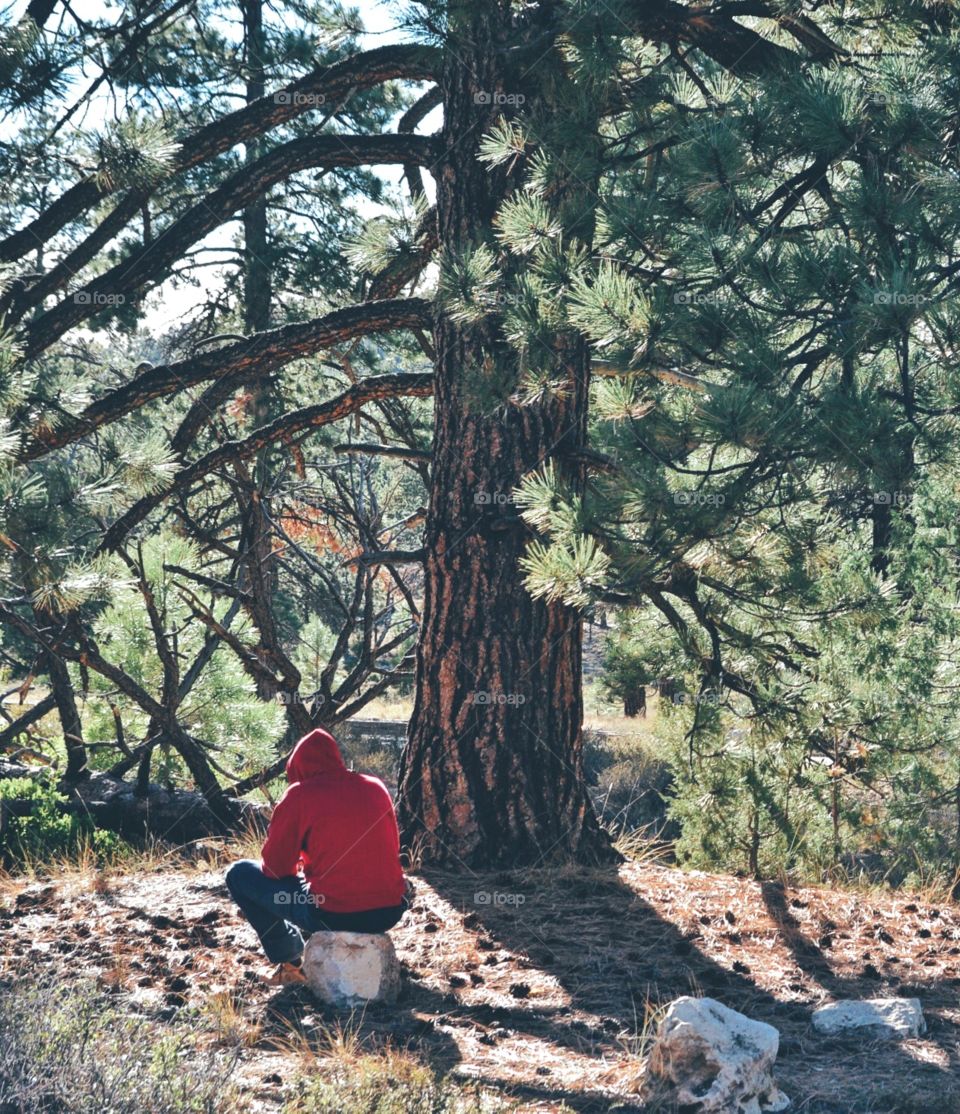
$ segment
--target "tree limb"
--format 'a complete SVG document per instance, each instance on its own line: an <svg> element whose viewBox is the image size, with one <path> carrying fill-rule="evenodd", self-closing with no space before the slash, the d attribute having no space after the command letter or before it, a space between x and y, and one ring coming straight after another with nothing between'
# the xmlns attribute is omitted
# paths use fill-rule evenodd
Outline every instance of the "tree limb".
<svg viewBox="0 0 960 1114"><path fill-rule="evenodd" d="M433 460L431 451L412 449L400 446L360 443L345 443L334 447L334 452L349 454L365 454L385 456L427 462Z"/></svg>
<svg viewBox="0 0 960 1114"><path fill-rule="evenodd" d="M212 379L218 379L238 372L263 375L295 359L311 355L317 351L373 332L430 325L431 304L422 298L388 300L349 306L308 322L291 324L253 336L250 340L227 346L213 352L202 353L172 364L154 367L87 406L79 415L35 437L19 454L20 461L34 460L68 444L156 399Z"/></svg>
<svg viewBox="0 0 960 1114"><path fill-rule="evenodd" d="M357 411L369 402L388 397L431 397L434 387L432 373L393 373L362 379L329 401L288 413L255 431L246 438L225 442L181 470L168 487L144 497L131 507L108 529L98 551L112 550L120 544L124 536L157 506L172 494L185 490L199 479L223 465L252 456L267 446L297 433L337 421Z"/></svg>
<svg viewBox="0 0 960 1114"><path fill-rule="evenodd" d="M68 296L33 321L27 329L23 345L25 359L35 358L71 328L117 301L130 298L146 283L164 277L168 267L182 256L185 250L253 201L263 196L273 185L304 169L414 162L427 166L436 160L439 144L430 136L358 136L322 135L302 137L277 147L253 163L236 172L216 190L196 203L152 242Z"/></svg>
<svg viewBox="0 0 960 1114"><path fill-rule="evenodd" d="M125 212L134 215L160 183L305 113L314 107L335 103L355 93L395 79L421 81L433 78L438 67L438 53L435 48L418 44L396 44L357 54L300 78L279 90L216 120L189 135L180 137L180 147L168 174L145 190L132 191L117 207ZM111 192L111 187L91 175L70 188L28 225L0 241L0 261L11 262L40 247L53 235L98 203ZM112 239L131 217L127 216L118 224L114 221L107 240Z"/></svg>

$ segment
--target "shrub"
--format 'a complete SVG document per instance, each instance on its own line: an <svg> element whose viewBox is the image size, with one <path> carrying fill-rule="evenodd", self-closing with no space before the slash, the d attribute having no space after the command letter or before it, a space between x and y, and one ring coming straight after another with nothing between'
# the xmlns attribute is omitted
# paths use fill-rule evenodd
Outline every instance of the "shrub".
<svg viewBox="0 0 960 1114"><path fill-rule="evenodd" d="M509 1109L502 1096L483 1095L477 1088L466 1089L459 1087L450 1080L436 1076L430 1069L405 1056L387 1056L382 1059L368 1054L341 1064L330 1074L302 1081L295 1096L284 1109L284 1114L364 1114L488 1114Z"/></svg>
<svg viewBox="0 0 960 1114"><path fill-rule="evenodd" d="M21 867L35 862L76 856L87 851L92 852L99 863L118 858L126 849L126 845L115 833L95 828L89 817L63 811L67 798L49 781L31 778L0 779L0 859L6 866Z"/></svg>
<svg viewBox="0 0 960 1114"><path fill-rule="evenodd" d="M633 833L643 829L662 838L672 839L677 833L667 817L666 797L672 785L671 771L665 761L652 752L648 734L606 735L600 732L584 731L584 771L595 807L604 825L618 835Z"/></svg>
<svg viewBox="0 0 960 1114"><path fill-rule="evenodd" d="M16 984L0 989L0 1109L65 1114L229 1114L242 1108L229 1081L237 1057L211 1053L197 1054L188 1043L188 1034L168 1025L162 1031L144 1019L129 1016L89 984L46 986Z"/></svg>

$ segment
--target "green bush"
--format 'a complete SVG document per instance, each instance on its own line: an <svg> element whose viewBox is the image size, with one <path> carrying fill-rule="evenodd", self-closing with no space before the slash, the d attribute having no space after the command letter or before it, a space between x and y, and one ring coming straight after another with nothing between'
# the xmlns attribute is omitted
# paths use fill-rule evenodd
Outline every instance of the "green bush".
<svg viewBox="0 0 960 1114"><path fill-rule="evenodd" d="M95 828L89 817L63 811L67 798L48 781L31 778L16 778L0 780L0 862L9 867L18 867L59 858L71 858L90 851L99 863L119 858L128 847L115 833ZM16 811L9 807L16 801Z"/></svg>

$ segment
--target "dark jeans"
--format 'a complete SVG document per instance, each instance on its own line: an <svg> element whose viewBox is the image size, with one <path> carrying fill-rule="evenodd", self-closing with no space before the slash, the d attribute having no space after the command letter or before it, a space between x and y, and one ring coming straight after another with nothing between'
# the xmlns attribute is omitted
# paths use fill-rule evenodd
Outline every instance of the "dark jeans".
<svg viewBox="0 0 960 1114"><path fill-rule="evenodd" d="M292 962L302 954L305 938L318 931L342 931L376 934L385 932L397 924L409 907L406 897L396 906L350 913L337 913L324 910L311 893L302 878L295 876L273 879L264 874L259 863L253 860L242 860L233 864L226 873L226 884L231 896L259 937L268 959L274 963Z"/></svg>

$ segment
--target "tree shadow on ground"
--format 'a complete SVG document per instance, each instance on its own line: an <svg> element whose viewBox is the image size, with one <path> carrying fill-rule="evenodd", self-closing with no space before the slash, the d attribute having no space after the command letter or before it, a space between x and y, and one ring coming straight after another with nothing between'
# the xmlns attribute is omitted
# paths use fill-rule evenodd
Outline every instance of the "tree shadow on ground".
<svg viewBox="0 0 960 1114"><path fill-rule="evenodd" d="M755 1019L775 1025L781 1036L777 1075L782 1087L807 1114L908 1114L960 1110L960 1031L956 1022L931 1020L931 1036L938 1044L936 1060L912 1043L882 1043L821 1038L810 1026L811 1013L827 996L860 998L908 992L933 1006L956 997L930 973L917 974L908 985L866 963L860 977L841 973L791 912L789 892L776 884L763 885L750 925L723 924L724 908L690 907L697 895L696 886L680 896L667 917L631 883L631 871L563 869L484 874L431 871L424 876L439 896L463 914L465 926L512 953L524 967L552 976L567 994L569 1007L540 1009L534 997L520 1001L500 1014L509 1028L597 1056L623 1060L629 1047L634 1050L650 1010L684 994L707 995ZM705 951L707 924L715 942L718 922L729 945L722 963ZM772 973L795 965L801 978L780 984ZM483 1007L461 1004L459 1014L483 1019ZM599 1097L581 1109L610 1110L610 1100ZM700 885L702 896L712 896L708 879Z"/></svg>

